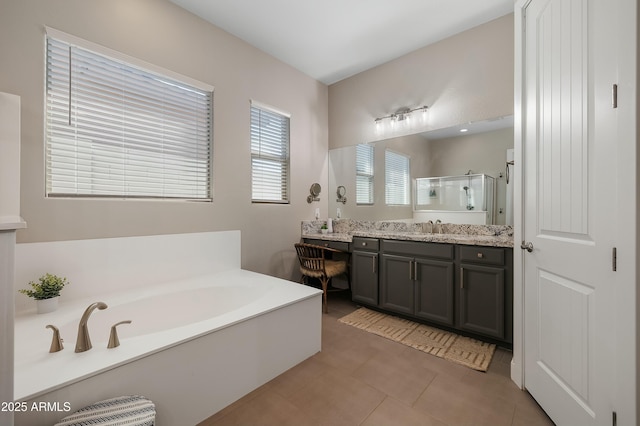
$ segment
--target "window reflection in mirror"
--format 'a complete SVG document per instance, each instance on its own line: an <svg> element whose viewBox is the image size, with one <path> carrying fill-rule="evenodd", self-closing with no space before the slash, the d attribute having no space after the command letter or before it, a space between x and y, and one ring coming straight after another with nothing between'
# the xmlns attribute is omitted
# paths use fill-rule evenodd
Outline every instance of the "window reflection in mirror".
<svg viewBox="0 0 640 426"><path fill-rule="evenodd" d="M355 163L356 167L356 203L359 205L369 205L373 204L374 186L374 144L360 144L356 146L356 159Z"/></svg>

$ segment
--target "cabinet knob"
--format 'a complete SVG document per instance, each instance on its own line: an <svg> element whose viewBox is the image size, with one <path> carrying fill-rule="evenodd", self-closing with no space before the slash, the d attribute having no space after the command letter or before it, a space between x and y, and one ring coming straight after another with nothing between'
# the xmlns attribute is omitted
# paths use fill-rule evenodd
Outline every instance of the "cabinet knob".
<svg viewBox="0 0 640 426"><path fill-rule="evenodd" d="M362 242L362 246L366 246L368 244L366 242Z"/></svg>
<svg viewBox="0 0 640 426"><path fill-rule="evenodd" d="M483 253L479 252L478 251L477 256L478 258L482 258L484 257Z"/></svg>

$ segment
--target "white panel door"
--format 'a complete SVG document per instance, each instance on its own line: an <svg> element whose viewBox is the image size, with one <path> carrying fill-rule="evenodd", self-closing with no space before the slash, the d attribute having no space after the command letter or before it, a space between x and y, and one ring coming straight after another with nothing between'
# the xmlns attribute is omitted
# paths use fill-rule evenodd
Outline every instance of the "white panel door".
<svg viewBox="0 0 640 426"><path fill-rule="evenodd" d="M580 425L611 424L611 391L616 343L613 323L615 274L612 269L612 252L616 227L611 210L616 208L616 111L612 106L612 85L616 82L615 33L615 0L532 0L525 9L524 98L523 238L531 251L524 254L523 264L524 272L525 386L557 425Z"/></svg>

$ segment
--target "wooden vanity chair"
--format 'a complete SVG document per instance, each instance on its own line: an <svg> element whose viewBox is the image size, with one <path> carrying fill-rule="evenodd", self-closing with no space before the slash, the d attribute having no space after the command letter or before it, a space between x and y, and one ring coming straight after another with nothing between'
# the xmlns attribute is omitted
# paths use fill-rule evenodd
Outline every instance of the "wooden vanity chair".
<svg viewBox="0 0 640 426"><path fill-rule="evenodd" d="M305 282L308 277L319 279L322 285L323 297L323 312L328 314L327 299L327 293L329 280L333 277L347 272L347 262L344 260L334 260L326 258L329 253L343 253L339 250L305 243L296 243L295 246L300 264L300 269L302 276L301 282Z"/></svg>

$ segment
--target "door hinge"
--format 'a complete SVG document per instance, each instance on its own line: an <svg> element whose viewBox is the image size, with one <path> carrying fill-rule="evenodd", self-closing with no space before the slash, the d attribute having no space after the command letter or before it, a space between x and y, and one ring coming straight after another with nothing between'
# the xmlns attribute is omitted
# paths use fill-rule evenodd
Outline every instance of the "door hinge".
<svg viewBox="0 0 640 426"><path fill-rule="evenodd" d="M617 426L617 414L614 410L614 412L612 412L612 426Z"/></svg>
<svg viewBox="0 0 640 426"><path fill-rule="evenodd" d="M613 271L617 271L617 248L615 247L613 247L612 252L612 269Z"/></svg>
<svg viewBox="0 0 640 426"><path fill-rule="evenodd" d="M617 101L618 95L618 86L617 84L613 84L612 89L612 106L613 108L617 108L618 106L618 99Z"/></svg>

